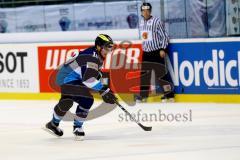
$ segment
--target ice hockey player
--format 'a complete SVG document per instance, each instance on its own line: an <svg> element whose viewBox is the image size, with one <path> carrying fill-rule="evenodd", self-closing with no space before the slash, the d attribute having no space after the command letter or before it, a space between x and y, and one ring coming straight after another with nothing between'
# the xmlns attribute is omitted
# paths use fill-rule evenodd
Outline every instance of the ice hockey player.
<svg viewBox="0 0 240 160"><path fill-rule="evenodd" d="M91 89L99 92L103 100L107 103L114 104L117 99L114 95L110 88L104 87L100 80L102 75L100 69L107 54L111 53L113 50L113 42L112 38L105 34L99 34L95 40L95 46L88 48L80 53L77 57L69 61L62 65L58 71L56 78L56 83L60 86L61 90L61 97L58 103L54 108L52 120L46 124L45 129L49 132L59 137L63 135L63 130L59 128L59 124L63 117L69 110L73 106L73 102L78 103L76 114L77 118L74 118L73 133L77 140L83 140L85 134L82 128L84 121L88 114L89 110L93 104L94 100L93 96L90 92Z"/></svg>

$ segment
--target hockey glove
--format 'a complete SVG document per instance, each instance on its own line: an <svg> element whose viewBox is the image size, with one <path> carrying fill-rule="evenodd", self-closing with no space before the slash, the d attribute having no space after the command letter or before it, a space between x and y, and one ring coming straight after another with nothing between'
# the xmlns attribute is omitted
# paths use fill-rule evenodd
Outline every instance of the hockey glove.
<svg viewBox="0 0 240 160"><path fill-rule="evenodd" d="M116 100L117 102L117 99L114 95L110 88L106 88L104 89L100 91L99 91L101 96L102 96L103 101L107 103L114 104L115 102Z"/></svg>

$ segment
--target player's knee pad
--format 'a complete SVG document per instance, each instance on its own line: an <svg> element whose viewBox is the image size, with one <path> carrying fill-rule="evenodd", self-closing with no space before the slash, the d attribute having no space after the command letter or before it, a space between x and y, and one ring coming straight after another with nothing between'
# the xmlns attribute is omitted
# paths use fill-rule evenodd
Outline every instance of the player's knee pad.
<svg viewBox="0 0 240 160"><path fill-rule="evenodd" d="M79 106L80 106L85 109L88 110L90 109L94 102L94 101L93 97L88 97L90 98L81 97L83 98L79 98L77 102Z"/></svg>
<svg viewBox="0 0 240 160"><path fill-rule="evenodd" d="M86 118L90 109L93 104L94 100L93 97L91 98L82 98L78 99L78 106L76 110L76 115L81 118Z"/></svg>
<svg viewBox="0 0 240 160"><path fill-rule="evenodd" d="M55 106L54 110L56 114L60 116L64 116L69 109L73 106L73 100L71 99L60 99L59 103Z"/></svg>

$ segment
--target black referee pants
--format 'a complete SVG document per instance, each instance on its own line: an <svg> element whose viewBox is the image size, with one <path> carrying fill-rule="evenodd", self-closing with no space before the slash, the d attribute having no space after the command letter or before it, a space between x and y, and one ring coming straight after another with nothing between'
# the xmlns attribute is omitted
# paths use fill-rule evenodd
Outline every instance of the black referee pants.
<svg viewBox="0 0 240 160"><path fill-rule="evenodd" d="M151 84L151 75L153 70L155 73L155 78L156 86L158 85L160 86L162 91L165 91L164 86L171 86L171 90L173 89L173 85L171 77L167 69L165 59L160 57L160 50L155 50L157 51L147 52L143 52L141 69L140 88L140 97L143 98L147 98L149 95L149 91Z"/></svg>

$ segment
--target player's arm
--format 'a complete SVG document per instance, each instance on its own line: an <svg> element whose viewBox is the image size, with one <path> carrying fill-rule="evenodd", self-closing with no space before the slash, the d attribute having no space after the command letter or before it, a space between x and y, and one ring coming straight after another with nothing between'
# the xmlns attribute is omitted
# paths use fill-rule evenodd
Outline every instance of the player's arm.
<svg viewBox="0 0 240 160"><path fill-rule="evenodd" d="M84 67L82 67L82 72L83 78L82 76L83 84L89 88L90 88L94 90L99 91L103 88L103 86L100 80L101 78L101 72L99 71L99 67L97 61L93 59L92 61L88 61Z"/></svg>
<svg viewBox="0 0 240 160"><path fill-rule="evenodd" d="M166 55L167 54L166 49L168 45L169 41L169 37L167 32L165 28L165 26L161 20L159 18L157 21L156 29L158 33L162 38L161 39L161 44L160 53L159 53L161 58L164 58Z"/></svg>
<svg viewBox="0 0 240 160"><path fill-rule="evenodd" d="M161 49L164 50L167 48L169 41L169 36L165 28L165 26L163 22L159 19L157 21L157 28L156 28L158 33L159 33L162 38Z"/></svg>
<svg viewBox="0 0 240 160"><path fill-rule="evenodd" d="M100 80L101 78L101 72L99 71L99 67L97 63L93 61L91 61L86 63L85 71L82 72L84 72L83 77L83 84L87 86L87 87L95 90L99 92L103 99L106 103L114 104L117 99L114 95L110 88L106 87L103 87L103 85Z"/></svg>

